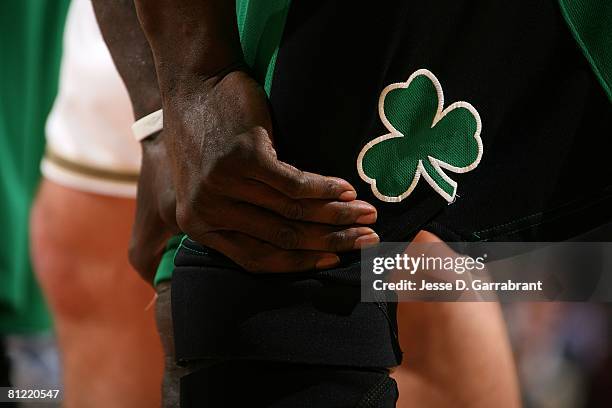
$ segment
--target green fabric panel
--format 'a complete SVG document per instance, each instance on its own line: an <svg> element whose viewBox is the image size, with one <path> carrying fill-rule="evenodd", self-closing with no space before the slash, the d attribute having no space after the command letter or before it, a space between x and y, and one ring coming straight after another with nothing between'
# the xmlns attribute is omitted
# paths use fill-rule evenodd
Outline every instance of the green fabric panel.
<svg viewBox="0 0 612 408"><path fill-rule="evenodd" d="M574 36L611 101L612 101L612 1L608 0L559 0L562 13Z"/></svg>
<svg viewBox="0 0 612 408"><path fill-rule="evenodd" d="M277 54L291 0L236 0L236 10L238 26L245 61L251 69L255 79L263 86L268 96L270 93ZM174 256L179 245L173 245L181 240L181 236L171 238L168 244L155 276L155 285L171 278L174 267L173 262Z"/></svg>
<svg viewBox="0 0 612 408"><path fill-rule="evenodd" d="M0 247L0 333L30 332L50 328L50 320L39 289L35 283L29 258L28 218L31 204L39 178L39 165L44 147L44 124L56 93L62 41L63 27L69 0L38 0L34 1L0 1L0 226L3 238Z"/></svg>
<svg viewBox="0 0 612 408"><path fill-rule="evenodd" d="M155 287L160 283L171 279L174 266L174 256L181 243L185 236L178 235L172 237L168 242L164 253L162 256L160 263L158 267L154 282Z"/></svg>
<svg viewBox="0 0 612 408"><path fill-rule="evenodd" d="M291 0L236 0L238 25L245 62L252 69L255 79L262 84L269 96L271 87L276 58Z"/></svg>

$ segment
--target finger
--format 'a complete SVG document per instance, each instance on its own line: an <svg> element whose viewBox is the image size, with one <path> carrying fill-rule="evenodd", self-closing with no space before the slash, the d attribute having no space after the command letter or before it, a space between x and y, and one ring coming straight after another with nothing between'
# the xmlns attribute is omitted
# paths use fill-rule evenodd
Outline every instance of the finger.
<svg viewBox="0 0 612 408"><path fill-rule="evenodd" d="M367 227L341 227L297 221L288 220L272 212L250 204L236 201L225 206L222 214L219 214L219 219L223 218L223 224L218 225L214 230L228 230L241 232L263 241L284 249L297 250L308 250L338 252L353 250L378 243L379 239L377 234L371 229Z"/></svg>
<svg viewBox="0 0 612 408"><path fill-rule="evenodd" d="M205 234L200 242L220 252L231 259L249 272L260 273L282 273L299 272L317 269L325 269L337 265L340 261L337 255L330 253L314 251L292 251L284 250L241 233L229 231L220 231Z"/></svg>
<svg viewBox="0 0 612 408"><path fill-rule="evenodd" d="M353 186L345 180L340 178L324 176L313 173L302 171L277 159L276 153L268 138L258 134L253 135L256 140L257 150L254 156L254 165L249 177L267 184L287 196L294 199L301 199L305 198L350 201L355 199L357 195Z"/></svg>
<svg viewBox="0 0 612 408"><path fill-rule="evenodd" d="M254 175L256 179L265 183L276 189L288 197L295 199L301 199L305 198L335 200L348 201L354 200L357 196L354 187L344 180L339 178L324 176L313 173L302 171L288 164L281 162L270 163L268 167L262 168L260 173Z"/></svg>
<svg viewBox="0 0 612 408"><path fill-rule="evenodd" d="M234 199L247 202L270 210L287 219L305 221L333 225L370 224L374 223L377 218L376 208L365 201L356 200L350 201L335 201L311 199L292 199L265 184L255 180L248 180L240 185L236 183L228 187L225 193Z"/></svg>

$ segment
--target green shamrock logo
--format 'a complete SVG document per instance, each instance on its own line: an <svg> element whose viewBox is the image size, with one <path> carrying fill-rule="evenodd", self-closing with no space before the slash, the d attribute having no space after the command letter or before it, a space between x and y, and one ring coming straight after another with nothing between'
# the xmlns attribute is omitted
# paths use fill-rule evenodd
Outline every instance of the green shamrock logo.
<svg viewBox="0 0 612 408"><path fill-rule="evenodd" d="M464 173L476 168L482 158L483 146L480 136L482 127L480 116L474 107L466 102L455 102L443 110L444 98L440 83L433 73L424 68L413 73L406 82L391 84L382 91L379 101L379 115L383 123L390 133L380 136L366 144L359 154L357 162L359 174L363 180L370 184L373 192L379 199L389 202L400 202L411 194L422 175L433 188L449 202L454 201L458 184L443 171L447 170L456 173Z"/></svg>

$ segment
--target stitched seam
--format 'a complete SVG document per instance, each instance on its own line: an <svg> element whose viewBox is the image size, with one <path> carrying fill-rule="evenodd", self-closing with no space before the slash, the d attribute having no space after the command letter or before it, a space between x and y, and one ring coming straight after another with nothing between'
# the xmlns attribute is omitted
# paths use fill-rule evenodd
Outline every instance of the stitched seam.
<svg viewBox="0 0 612 408"><path fill-rule="evenodd" d="M482 230L478 231L474 233L475 235L484 233L516 224L526 220L540 216L541 216L545 213L542 212L538 212L527 216L522 217L518 219L502 224ZM556 208L552 210L549 211L554 211ZM556 207L559 208L561 207Z"/></svg>
<svg viewBox="0 0 612 408"><path fill-rule="evenodd" d="M573 213L581 211L582 210L577 210L571 212L567 214L557 216L547 220L541 220L541 221L534 224L530 224L520 228L516 228L516 229L501 233L504 235L511 235L524 230L527 229L539 226L548 222L551 222L560 218L563 218ZM488 239L492 239L502 234L497 234L496 236L490 237Z"/></svg>
<svg viewBox="0 0 612 408"><path fill-rule="evenodd" d="M544 212L539 212L520 218L516 220L478 231L471 234L480 239L480 234L489 232L520 223L529 219L547 215L565 207L570 207L581 200L574 200L553 208ZM586 206L581 206L581 208L575 209L564 215L560 215L549 220L544 220L518 228L509 231L503 232L491 237L487 237L486 239L491 239L502 234L506 234L510 235L519 231L541 225L546 222L554 220L578 211L581 211L593 206L595 204L610 197L607 193L604 196L600 197L594 202ZM603 189L604 192L610 188L608 187Z"/></svg>
<svg viewBox="0 0 612 408"><path fill-rule="evenodd" d="M185 233L181 239L181 241L178 246L174 253L173 259L173 263L176 267L176 257L179 251L183 246L184 248L183 242L187 239L187 235Z"/></svg>
<svg viewBox="0 0 612 408"><path fill-rule="evenodd" d="M379 97L378 109L381 122L389 132L372 140L365 145L360 152L357 159L357 168L359 176L370 185L372 192L379 200L387 202L400 202L412 194L422 176L429 185L449 203L454 203L458 184L443 171L447 170L454 173L466 173L476 168L481 161L484 151L481 135L482 131L482 121L480 115L474 106L464 101L454 102L445 108L443 88L436 76L430 71L426 69L418 69L405 82L393 83L384 88ZM413 80L420 76L425 76L430 80L436 90L438 101L436 114L431 125L431 130L449 113L458 108L467 109L473 116L476 121L476 129L472 137L477 141L478 151L475 161L465 167L457 167L431 156L419 160L413 179L408 189L398 196L386 196L378 190L377 180L369 177L363 169L363 161L368 151L376 145L390 139L408 137L397 130L385 115L384 104L387 94L396 89L408 89ZM424 159L428 161L441 178L453 188L452 196L445 192L424 167L423 163Z"/></svg>
<svg viewBox="0 0 612 408"><path fill-rule="evenodd" d="M196 250L192 248L186 246L181 243L181 248L200 255L207 255L207 253L202 251Z"/></svg>

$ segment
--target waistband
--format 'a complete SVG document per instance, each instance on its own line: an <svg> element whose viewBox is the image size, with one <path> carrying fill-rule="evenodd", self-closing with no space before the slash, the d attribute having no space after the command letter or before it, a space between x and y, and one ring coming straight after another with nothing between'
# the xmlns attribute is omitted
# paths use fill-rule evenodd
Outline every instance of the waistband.
<svg viewBox="0 0 612 408"><path fill-rule="evenodd" d="M66 158L47 147L44 157L41 163L41 171L44 177L61 185L81 191L97 194L130 198L135 198L138 178L138 172L125 171L102 168L70 159Z"/></svg>

